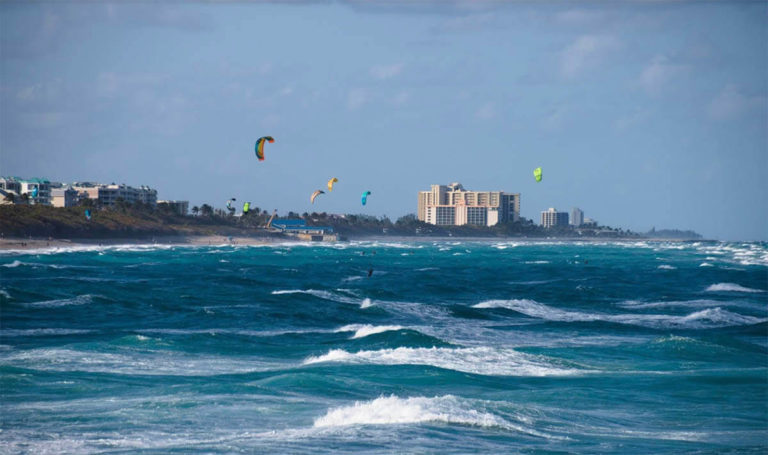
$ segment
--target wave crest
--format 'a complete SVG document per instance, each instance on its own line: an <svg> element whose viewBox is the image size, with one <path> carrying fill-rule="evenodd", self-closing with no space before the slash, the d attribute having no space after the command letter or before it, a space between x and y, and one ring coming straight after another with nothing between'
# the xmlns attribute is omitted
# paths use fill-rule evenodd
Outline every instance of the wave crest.
<svg viewBox="0 0 768 455"><path fill-rule="evenodd" d="M718 283L709 286L706 290L708 292L736 292L757 293L764 292L766 291L744 287L740 285L733 283Z"/></svg>
<svg viewBox="0 0 768 455"><path fill-rule="evenodd" d="M351 339L363 338L371 335L391 331L396 331L404 329L404 327L399 325L394 325L376 326L368 324L350 324L337 329L336 332L355 332Z"/></svg>
<svg viewBox="0 0 768 455"><path fill-rule="evenodd" d="M306 358L304 365L329 362L336 362L354 364L397 365L425 365L457 371L483 375L540 377L547 376L563 376L581 374L588 371L558 366L554 359L522 353L509 349L498 349L486 347L460 348L415 348L402 347L394 349L387 349L368 351L361 351L353 353L340 349L334 349L324 355Z"/></svg>
<svg viewBox="0 0 768 455"><path fill-rule="evenodd" d="M475 409L476 404L469 400L461 399L451 395L430 398L426 397L418 397L402 398L392 395L387 397L380 397L371 401L363 402L357 401L352 405L329 410L324 416L317 418L314 422L314 428L347 426L352 425L385 425L435 422L497 428L520 432L539 437L550 438L555 437L512 422L492 413ZM482 408L488 407L483 403Z"/></svg>
<svg viewBox="0 0 768 455"><path fill-rule="evenodd" d="M482 302L473 306L475 308L505 308L531 317L551 321L574 322L585 322L600 321L642 326L653 328L675 328L698 329L744 325L751 325L767 321L765 319L733 313L718 307L699 311L683 316L659 314L618 314L588 313L562 310L548 306L532 300L524 299L514 299L510 300L494 300Z"/></svg>

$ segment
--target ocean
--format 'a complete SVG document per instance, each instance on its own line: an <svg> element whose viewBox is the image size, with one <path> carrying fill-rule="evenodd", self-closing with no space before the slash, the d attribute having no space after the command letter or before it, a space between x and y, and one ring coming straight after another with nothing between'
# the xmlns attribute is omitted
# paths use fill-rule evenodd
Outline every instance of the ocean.
<svg viewBox="0 0 768 455"><path fill-rule="evenodd" d="M660 242L475 241L450 239L357 241L329 244L304 244L184 246L154 245L88 246L0 252L0 453L60 454L125 453L442 453L768 453L768 243Z"/></svg>

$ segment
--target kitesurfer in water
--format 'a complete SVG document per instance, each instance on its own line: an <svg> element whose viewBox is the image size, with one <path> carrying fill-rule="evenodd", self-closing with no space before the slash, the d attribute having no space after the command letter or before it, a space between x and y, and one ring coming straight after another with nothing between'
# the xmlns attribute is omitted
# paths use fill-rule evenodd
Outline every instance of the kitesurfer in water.
<svg viewBox="0 0 768 455"><path fill-rule="evenodd" d="M369 268L368 273L368 277L371 277L373 273L373 269L371 268Z"/></svg>

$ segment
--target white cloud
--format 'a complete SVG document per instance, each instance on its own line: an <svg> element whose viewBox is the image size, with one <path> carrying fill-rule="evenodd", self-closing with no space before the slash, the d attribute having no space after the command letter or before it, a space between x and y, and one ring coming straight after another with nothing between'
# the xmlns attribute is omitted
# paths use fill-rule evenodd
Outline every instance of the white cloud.
<svg viewBox="0 0 768 455"><path fill-rule="evenodd" d="M620 48L620 44L618 40L611 36L599 35L583 35L567 46L561 53L560 59L561 69L561 74L568 79L576 76L591 67L596 66L605 55Z"/></svg>
<svg viewBox="0 0 768 455"><path fill-rule="evenodd" d="M728 84L709 104L707 110L709 117L716 120L725 120L743 115L755 110L766 109L766 101L765 97L757 96L748 96L743 94L735 84Z"/></svg>
<svg viewBox="0 0 768 455"><path fill-rule="evenodd" d="M375 66L370 69L370 74L374 77L378 79L389 79L394 77L400 74L404 67L404 63L396 63L398 64L386 65L379 65Z"/></svg>
<svg viewBox="0 0 768 455"><path fill-rule="evenodd" d="M639 78L639 83L645 91L651 94L657 94L661 92L667 84L686 68L682 65L670 63L668 58L662 55L657 55L652 60L642 71Z"/></svg>

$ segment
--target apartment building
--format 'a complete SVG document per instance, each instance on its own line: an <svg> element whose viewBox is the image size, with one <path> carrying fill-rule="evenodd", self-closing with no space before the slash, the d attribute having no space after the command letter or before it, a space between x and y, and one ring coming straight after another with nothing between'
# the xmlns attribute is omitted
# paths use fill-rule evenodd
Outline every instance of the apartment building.
<svg viewBox="0 0 768 455"><path fill-rule="evenodd" d="M541 211L541 225L546 228L558 226L568 226L569 222L569 216L567 212L559 212L554 208L550 208L546 211Z"/></svg>
<svg viewBox="0 0 768 455"><path fill-rule="evenodd" d="M487 226L492 226L500 222L519 221L520 205L520 194L497 191L471 191L464 189L462 185L456 182L449 185L431 185L431 191L419 191L417 214L419 220L436 225L464 225L469 224Z"/></svg>

